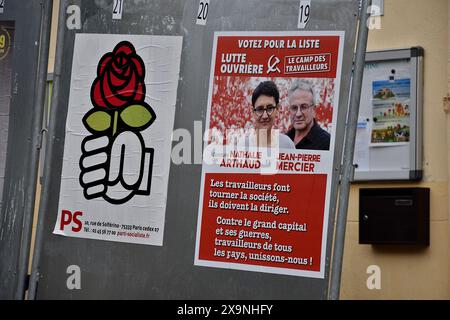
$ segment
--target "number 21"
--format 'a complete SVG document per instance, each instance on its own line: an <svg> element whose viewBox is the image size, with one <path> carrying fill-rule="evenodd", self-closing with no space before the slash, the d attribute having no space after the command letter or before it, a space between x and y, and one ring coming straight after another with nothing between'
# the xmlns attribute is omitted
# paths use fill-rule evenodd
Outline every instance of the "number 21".
<svg viewBox="0 0 450 320"><path fill-rule="evenodd" d="M116 0L115 3L113 11L114 15L115 14L121 13L122 9L122 4L123 0ZM3 0L0 0L1 1Z"/></svg>

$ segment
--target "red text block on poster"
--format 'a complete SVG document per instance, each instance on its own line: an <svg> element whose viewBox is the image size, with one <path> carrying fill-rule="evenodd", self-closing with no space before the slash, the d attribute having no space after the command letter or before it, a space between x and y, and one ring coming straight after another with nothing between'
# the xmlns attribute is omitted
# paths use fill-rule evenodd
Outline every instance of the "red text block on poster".
<svg viewBox="0 0 450 320"><path fill-rule="evenodd" d="M267 175L253 174L228 174L208 173L205 175L199 251L198 258L205 261L231 263L310 271L320 271L327 174L296 175L290 174Z"/></svg>
<svg viewBox="0 0 450 320"><path fill-rule="evenodd" d="M305 36L294 35L272 36L253 35L255 36L218 36L214 75L219 76L283 77L322 78L335 78L337 73L340 36Z"/></svg>

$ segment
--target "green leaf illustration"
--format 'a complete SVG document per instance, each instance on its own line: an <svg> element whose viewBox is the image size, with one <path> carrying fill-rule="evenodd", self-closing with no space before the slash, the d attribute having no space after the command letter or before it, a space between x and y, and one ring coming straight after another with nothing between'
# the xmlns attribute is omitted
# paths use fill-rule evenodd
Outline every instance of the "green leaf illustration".
<svg viewBox="0 0 450 320"><path fill-rule="evenodd" d="M139 105L131 105L121 112L120 116L123 121L129 126L133 128L140 128L145 126L151 121L153 116L149 110L143 106Z"/></svg>
<svg viewBox="0 0 450 320"><path fill-rule="evenodd" d="M89 127L93 130L99 132L105 131L106 130L110 127L111 123L111 117L107 112L103 111L96 111L92 113L86 118L86 122Z"/></svg>

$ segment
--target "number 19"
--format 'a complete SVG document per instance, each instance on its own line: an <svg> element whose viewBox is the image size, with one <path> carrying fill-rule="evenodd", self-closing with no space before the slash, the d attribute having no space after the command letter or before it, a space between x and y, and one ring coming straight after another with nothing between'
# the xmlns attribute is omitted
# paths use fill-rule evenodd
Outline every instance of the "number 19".
<svg viewBox="0 0 450 320"><path fill-rule="evenodd" d="M300 21L304 23L307 23L309 19L310 13L310 5L305 5L307 6L301 5L300 8Z"/></svg>

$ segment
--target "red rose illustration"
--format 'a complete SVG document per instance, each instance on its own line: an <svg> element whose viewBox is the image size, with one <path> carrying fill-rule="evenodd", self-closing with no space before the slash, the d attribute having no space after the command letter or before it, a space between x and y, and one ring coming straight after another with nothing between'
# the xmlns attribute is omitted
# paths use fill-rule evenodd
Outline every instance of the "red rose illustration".
<svg viewBox="0 0 450 320"><path fill-rule="evenodd" d="M92 134L101 135L110 133L114 136L123 131L132 131L136 132L144 130L152 124L156 120L156 115L152 107L145 102L146 87L144 82L145 76L145 65L141 57L137 55L134 47L129 41L122 41L115 46L114 50L103 55L98 64L97 71L97 76L94 81L91 88L91 100L94 108L87 112L82 120L85 126Z"/></svg>
<svg viewBox="0 0 450 320"><path fill-rule="evenodd" d="M115 46L113 51L103 55L98 63L96 77L93 82L90 91L93 107L82 117L82 122L91 135L87 135L83 140L81 146L82 155L79 162L80 169L79 182L83 189L84 197L88 200L101 197L112 204L121 204L126 202L136 195L149 195L152 175L154 148L146 147L142 131L146 130L156 119L156 114L152 107L144 101L146 97L145 74L145 65L142 58L138 56L133 45L127 41L122 41ZM133 168L129 170L129 166L125 163L133 163ZM99 176L99 171L107 173ZM114 170L114 174L109 174L110 170ZM86 148L88 141L90 146Z"/></svg>
<svg viewBox="0 0 450 320"><path fill-rule="evenodd" d="M91 90L91 101L95 107L102 107L112 109L122 108L135 103L144 102L145 96L145 66L143 60L136 53L134 46L129 41L122 41L114 48L113 52L106 53L99 62L97 70L97 77L94 81Z"/></svg>

